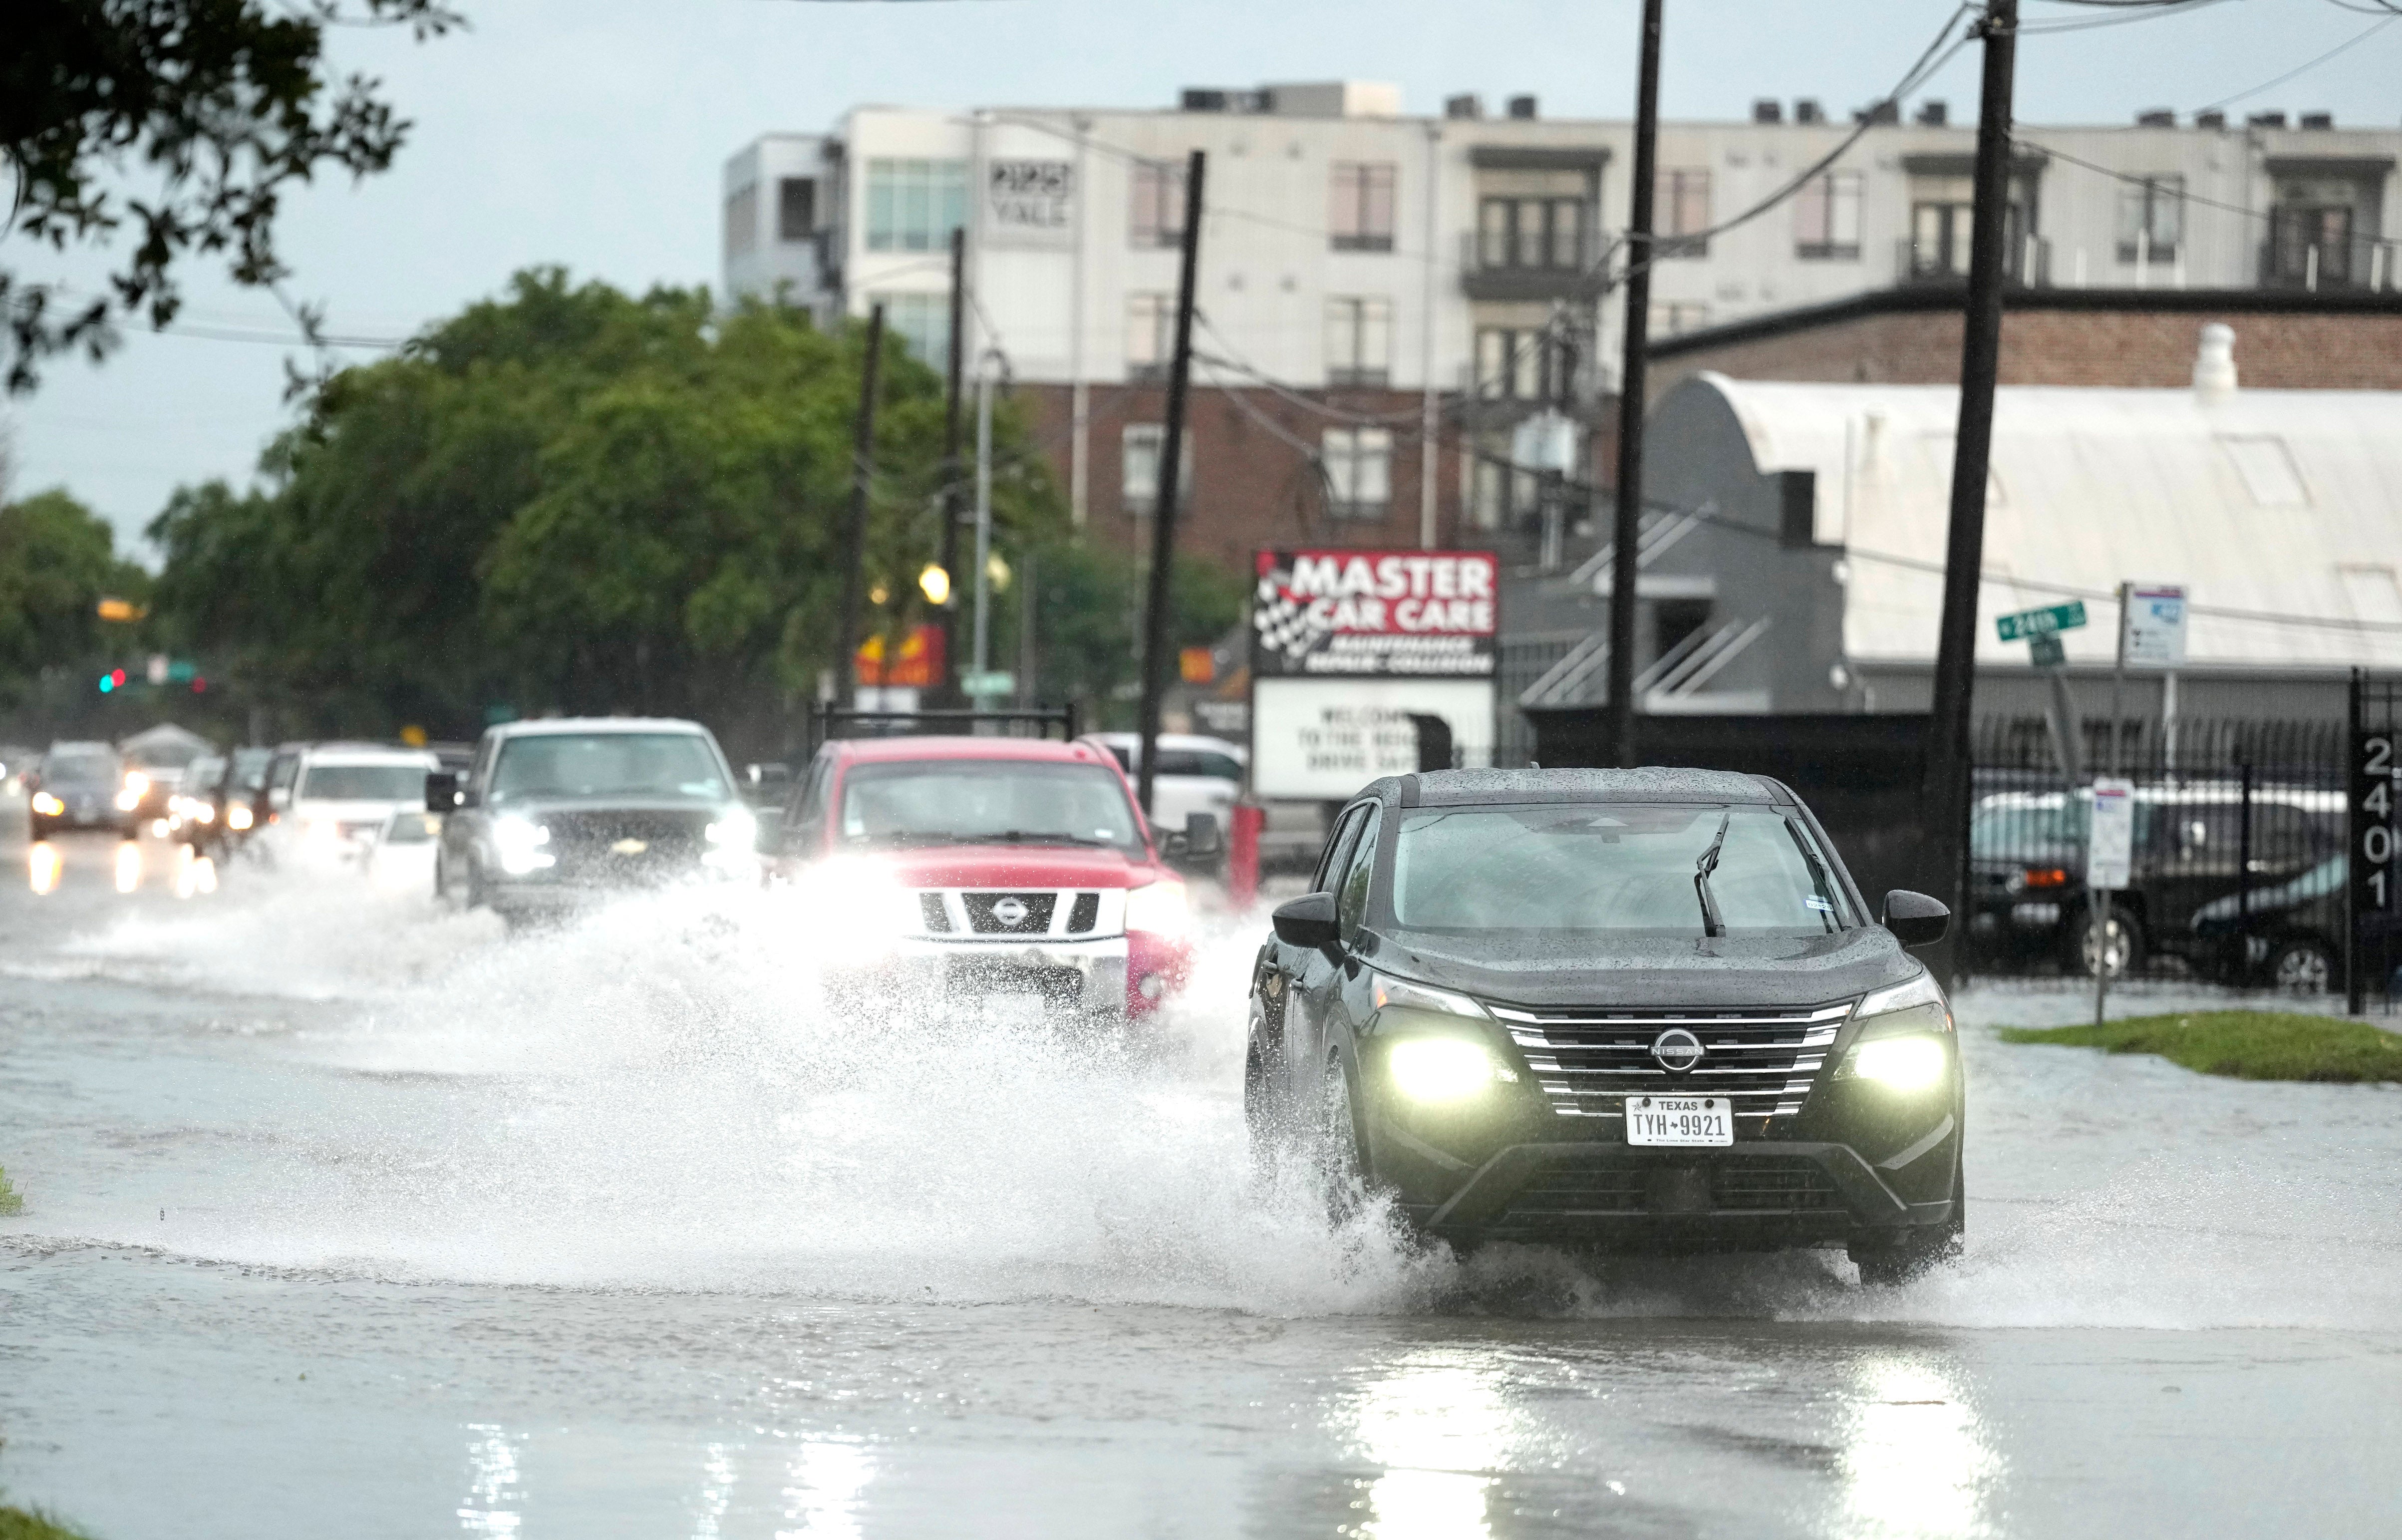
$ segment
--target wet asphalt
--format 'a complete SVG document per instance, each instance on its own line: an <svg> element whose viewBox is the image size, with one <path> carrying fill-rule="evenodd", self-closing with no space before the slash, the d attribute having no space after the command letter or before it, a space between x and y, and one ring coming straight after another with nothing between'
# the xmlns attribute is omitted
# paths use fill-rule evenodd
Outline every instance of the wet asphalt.
<svg viewBox="0 0 2402 1540"><path fill-rule="evenodd" d="M62 838L54 889L41 895L15 810L0 833L0 1162L27 1205L0 1225L0 1488L109 1540L218 1536L1276 1536L2387 1534L2402 1521L2402 1089L2236 1084L2145 1059L1999 1044L1996 1022L2073 1018L2082 1002L2051 990L1977 989L1960 1002L1971 1082L1968 1252L1962 1263L1906 1290L1863 1290L1830 1255L1595 1262L1507 1247L1462 1262L1406 1246L1374 1223L1332 1232L1300 1192L1253 1183L1244 1168L1236 1084L1247 934L1228 926L1160 1045L1133 1056L970 1005L829 1010L793 911L744 893L640 903L525 940L354 878L235 868L181 897L172 848L147 839L127 893L113 839ZM2119 996L2129 1011L2182 1003L2157 991Z"/></svg>

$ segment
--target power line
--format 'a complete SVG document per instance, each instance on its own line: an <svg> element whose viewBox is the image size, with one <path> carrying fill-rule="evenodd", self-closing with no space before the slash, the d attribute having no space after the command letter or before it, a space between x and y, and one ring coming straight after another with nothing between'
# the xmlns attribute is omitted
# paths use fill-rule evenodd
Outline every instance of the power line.
<svg viewBox="0 0 2402 1540"><path fill-rule="evenodd" d="M2205 105L2196 111L2216 110L2266 91L2293 79L2348 50L2402 18L2402 11L2391 11L2358 34L2299 66L2263 83Z"/></svg>

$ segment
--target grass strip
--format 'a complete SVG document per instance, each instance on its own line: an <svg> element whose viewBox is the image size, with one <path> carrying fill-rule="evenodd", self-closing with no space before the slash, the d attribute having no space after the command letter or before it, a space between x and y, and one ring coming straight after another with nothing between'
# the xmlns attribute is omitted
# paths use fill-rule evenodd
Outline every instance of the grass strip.
<svg viewBox="0 0 2402 1540"><path fill-rule="evenodd" d="M4 1167L0 1169L0 1216L9 1216L21 1214L23 1205L22 1199L8 1183ZM0 1540L7 1540L6 1532L0 1532Z"/></svg>
<svg viewBox="0 0 2402 1540"><path fill-rule="evenodd" d="M36 1511L28 1511L11 1506L0 1505L0 1540L88 1540L80 1533L64 1527Z"/></svg>
<svg viewBox="0 0 2402 1540"><path fill-rule="evenodd" d="M2201 1073L2244 1079L2338 1083L2402 1081L2402 1036L2359 1021L2280 1012L2229 1010L2151 1016L2055 1028L2002 1028L1999 1034L2006 1042L2099 1047L2114 1053L2152 1053Z"/></svg>

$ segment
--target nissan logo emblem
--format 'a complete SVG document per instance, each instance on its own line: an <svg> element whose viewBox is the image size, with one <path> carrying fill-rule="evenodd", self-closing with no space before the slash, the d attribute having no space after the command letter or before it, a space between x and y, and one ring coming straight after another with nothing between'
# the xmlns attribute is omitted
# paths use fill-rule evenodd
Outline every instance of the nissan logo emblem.
<svg viewBox="0 0 2402 1540"><path fill-rule="evenodd" d="M1684 1028L1671 1028L1659 1035L1651 1046L1650 1052L1663 1069L1673 1075L1681 1075L1692 1069L1704 1057L1705 1049L1699 1038Z"/></svg>
<svg viewBox="0 0 2402 1540"><path fill-rule="evenodd" d="M995 920L1004 926L1014 928L1023 923L1028 916L1030 910L1023 901L1014 895L1001 897L994 903L991 912Z"/></svg>

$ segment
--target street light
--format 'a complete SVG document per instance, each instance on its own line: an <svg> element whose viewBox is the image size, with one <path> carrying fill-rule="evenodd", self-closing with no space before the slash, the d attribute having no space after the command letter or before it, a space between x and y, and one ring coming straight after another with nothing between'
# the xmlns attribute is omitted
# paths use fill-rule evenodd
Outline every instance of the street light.
<svg viewBox="0 0 2402 1540"><path fill-rule="evenodd" d="M951 593L951 580L948 573L940 563L929 562L919 574L918 586L929 603L938 607L946 606Z"/></svg>

